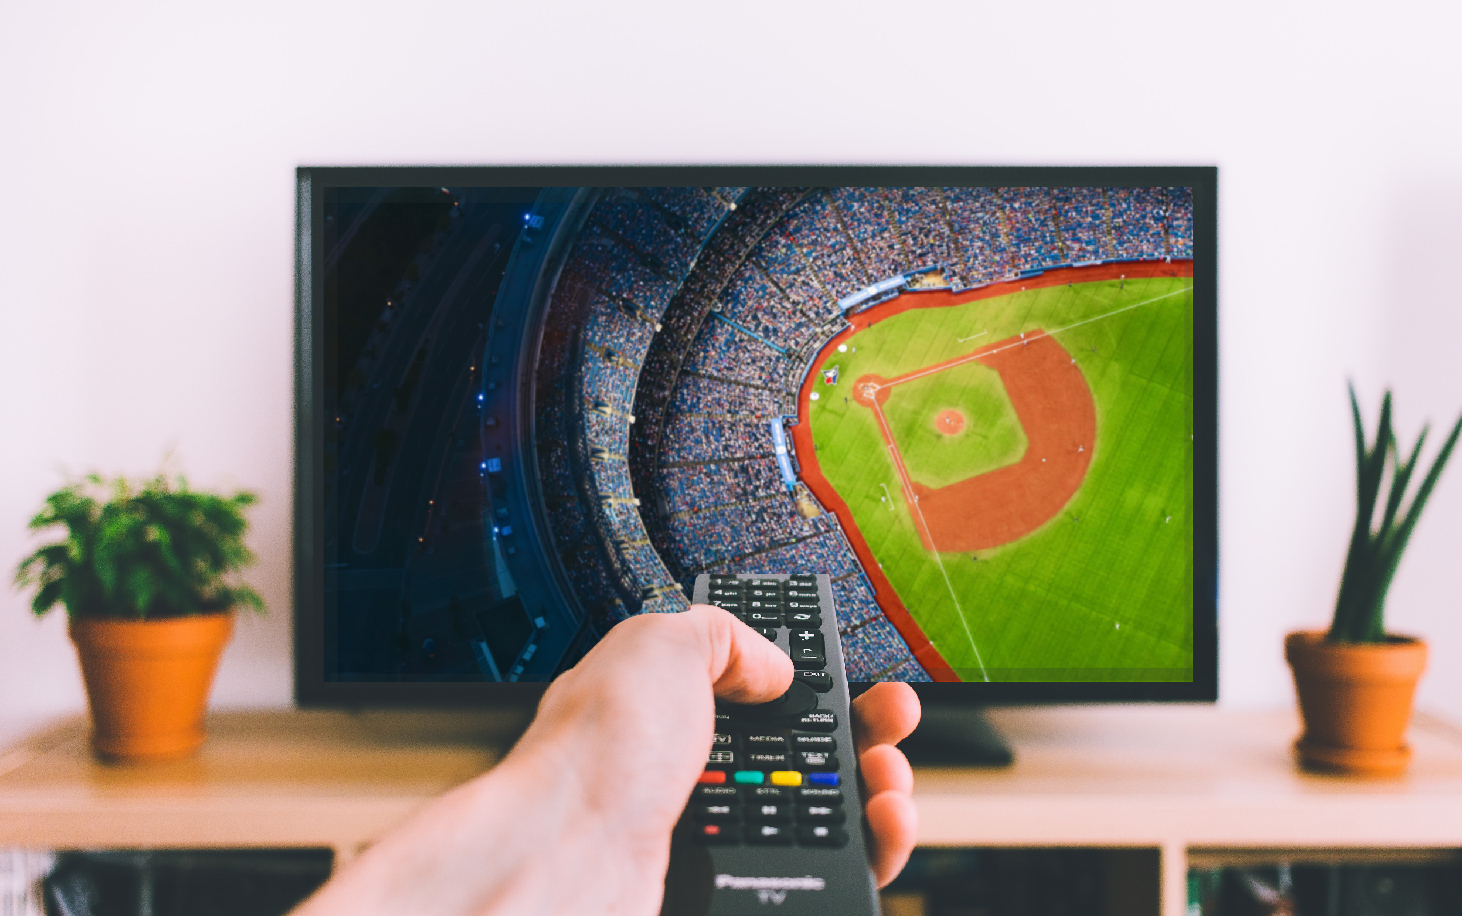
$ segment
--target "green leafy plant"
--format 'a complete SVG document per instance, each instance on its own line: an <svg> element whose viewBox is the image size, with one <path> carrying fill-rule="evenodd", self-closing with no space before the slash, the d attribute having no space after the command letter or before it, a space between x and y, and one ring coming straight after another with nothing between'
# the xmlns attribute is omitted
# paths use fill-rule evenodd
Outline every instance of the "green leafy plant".
<svg viewBox="0 0 1466 916"><path fill-rule="evenodd" d="M1336 642L1379 643L1391 640L1384 628L1384 601L1408 540L1428 498L1456 446L1462 427L1460 416L1443 447L1419 485L1403 516L1399 514L1429 431L1429 425L1421 432L1407 460L1402 463L1392 427L1391 393L1386 390L1374 443L1367 444L1358 404L1352 384L1349 388L1354 423L1357 472L1358 515L1349 547L1329 639ZM1374 522L1377 508L1380 516L1377 527Z"/></svg>
<svg viewBox="0 0 1466 916"><path fill-rule="evenodd" d="M182 475L171 481L162 474L137 483L120 477L110 481L94 474L72 482L47 497L43 508L27 525L34 533L64 527L65 538L42 546L21 561L13 578L18 589L36 588L31 610L42 617L59 603L73 616L136 619L177 617L217 612L237 605L263 610L263 601L253 589L230 581L232 576L255 559L242 540L247 527L243 511L258 500L254 493L242 491L226 496L190 490Z"/></svg>

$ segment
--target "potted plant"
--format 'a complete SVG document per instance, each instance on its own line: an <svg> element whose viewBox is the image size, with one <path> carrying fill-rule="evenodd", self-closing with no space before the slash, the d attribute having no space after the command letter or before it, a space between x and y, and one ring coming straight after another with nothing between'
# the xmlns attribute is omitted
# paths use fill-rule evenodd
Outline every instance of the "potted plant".
<svg viewBox="0 0 1466 916"><path fill-rule="evenodd" d="M1403 462L1392 429L1390 392L1385 392L1375 441L1367 444L1357 400L1351 384L1357 470L1357 519L1350 542L1332 624L1328 631L1293 632L1285 638L1285 653L1293 672L1305 728L1295 747L1300 761L1307 768L1384 775L1402 772L1410 760L1410 748L1402 740L1410 718L1416 684L1426 664L1427 648L1422 640L1385 631L1384 600L1406 545L1427 500L1450 457L1462 430L1460 418L1408 503L1405 498L1420 459L1429 427L1423 430Z"/></svg>
<svg viewBox="0 0 1466 916"><path fill-rule="evenodd" d="M257 592L230 579L254 558L242 541L247 525L242 511L256 501L255 494L242 491L226 496L191 490L183 476L171 481L162 474L138 483L122 478L108 481L94 474L54 491L28 526L34 532L64 529L64 537L42 546L21 561L14 577L18 588L35 588L31 607L39 618L61 603L68 611L69 632L79 654L93 721L93 748L103 758L158 759L186 756L202 745L204 711L220 655L232 631L233 607L264 608Z"/></svg>

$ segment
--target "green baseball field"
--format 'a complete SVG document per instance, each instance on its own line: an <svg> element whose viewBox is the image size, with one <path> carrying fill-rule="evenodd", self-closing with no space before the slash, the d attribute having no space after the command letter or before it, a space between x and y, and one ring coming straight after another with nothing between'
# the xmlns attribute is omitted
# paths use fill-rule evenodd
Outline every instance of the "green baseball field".
<svg viewBox="0 0 1466 916"><path fill-rule="evenodd" d="M1189 681L1192 676L1192 279L1181 276L1061 284L929 309L918 293L855 316L853 329L826 348L801 409L816 461L803 463L807 483L835 510L874 582L888 585L902 608L884 607L889 617L908 613L958 679L1024 681ZM839 368L836 384L825 384L823 371Z"/></svg>

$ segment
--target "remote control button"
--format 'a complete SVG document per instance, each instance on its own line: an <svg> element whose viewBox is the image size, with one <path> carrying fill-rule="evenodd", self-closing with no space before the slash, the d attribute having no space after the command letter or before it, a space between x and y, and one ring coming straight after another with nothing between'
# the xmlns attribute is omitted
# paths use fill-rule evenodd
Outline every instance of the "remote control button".
<svg viewBox="0 0 1466 916"><path fill-rule="evenodd" d="M743 585L748 589L767 589L782 590L784 582L777 578L755 577L742 580Z"/></svg>
<svg viewBox="0 0 1466 916"><path fill-rule="evenodd" d="M799 789L798 796L800 803L839 805L843 803L843 794L841 789L821 786L806 786Z"/></svg>
<svg viewBox="0 0 1466 916"><path fill-rule="evenodd" d="M776 753L786 752L788 747L788 740L782 733L750 733L744 736L744 748L748 751L768 751Z"/></svg>
<svg viewBox="0 0 1466 916"><path fill-rule="evenodd" d="M836 747L835 738L831 735L796 735L792 738L795 751L818 751L833 752Z"/></svg>
<svg viewBox="0 0 1466 916"><path fill-rule="evenodd" d="M731 734L715 732L713 736L713 745L714 749L719 749L732 747L733 739Z"/></svg>
<svg viewBox="0 0 1466 916"><path fill-rule="evenodd" d="M795 670L795 682L804 684L814 691L820 693L828 692L832 689L833 683L831 676L823 671Z"/></svg>
<svg viewBox="0 0 1466 916"><path fill-rule="evenodd" d="M750 610L745 616L745 622L754 627L763 627L776 628L782 626L783 618L781 613L766 609L761 610Z"/></svg>
<svg viewBox="0 0 1466 916"><path fill-rule="evenodd" d="M814 587L817 582L816 576L812 574L791 574L787 579L787 583Z"/></svg>
<svg viewBox="0 0 1466 916"><path fill-rule="evenodd" d="M786 824L758 824L745 827L745 838L750 844L771 845L792 845L794 837L793 827Z"/></svg>
<svg viewBox="0 0 1466 916"><path fill-rule="evenodd" d="M702 823L735 821L739 819L739 806L728 803L707 803L690 806L689 813L693 820Z"/></svg>
<svg viewBox="0 0 1466 916"><path fill-rule="evenodd" d="M784 753L755 752L744 754L742 760L744 767L757 768L761 770L786 769L789 767L789 756Z"/></svg>
<svg viewBox="0 0 1466 916"><path fill-rule="evenodd" d="M787 624L791 627L807 627L820 626L821 620L818 613L806 611L786 611L784 618Z"/></svg>
<svg viewBox="0 0 1466 916"><path fill-rule="evenodd" d="M832 771L838 769L838 759L832 752L820 751L803 751L796 755L797 764L802 771Z"/></svg>
<svg viewBox="0 0 1466 916"><path fill-rule="evenodd" d="M796 669L803 670L818 671L826 667L826 660L820 645L797 645L791 644L790 654L792 663Z"/></svg>
<svg viewBox="0 0 1466 916"><path fill-rule="evenodd" d="M785 770L770 772L769 777L771 783L776 786L781 786L796 787L801 785L802 781L802 775L799 771Z"/></svg>
<svg viewBox="0 0 1466 916"><path fill-rule="evenodd" d="M733 773L733 782L737 784L746 785L757 785L762 784L765 780L764 773L760 771L738 770Z"/></svg>
<svg viewBox="0 0 1466 916"><path fill-rule="evenodd" d="M740 705L728 703L720 703L721 710L742 720L766 722L796 717L814 709L818 701L818 697L812 688L797 677L781 698L763 704L751 705Z"/></svg>
<svg viewBox="0 0 1466 916"><path fill-rule="evenodd" d="M826 732L833 732L838 724L834 713L829 711L816 709L802 714L797 720L794 727L803 731Z"/></svg>
<svg viewBox="0 0 1466 916"><path fill-rule="evenodd" d="M778 638L779 632L777 628L769 627L755 627L756 631L770 641L776 642Z"/></svg>
<svg viewBox="0 0 1466 916"><path fill-rule="evenodd" d="M824 786L840 786L840 777L838 773L834 772L810 772L806 777L808 782L813 785Z"/></svg>
<svg viewBox="0 0 1466 916"><path fill-rule="evenodd" d="M733 824L722 824L711 823L701 825L691 833L695 840L708 845L715 845L736 844L738 840L738 827Z"/></svg>
<svg viewBox="0 0 1466 916"><path fill-rule="evenodd" d="M789 789L777 785L746 786L741 789L743 800L750 803L755 802L788 802L792 796ZM741 790L730 787L730 790L736 792Z"/></svg>
<svg viewBox="0 0 1466 916"><path fill-rule="evenodd" d="M811 629L797 629L790 632L790 641L791 647L815 647L822 655L824 650L824 640L819 631Z"/></svg>
<svg viewBox="0 0 1466 916"><path fill-rule="evenodd" d="M768 823L776 823L793 821L793 810L789 804L776 802L759 802L746 805L743 811L744 819L751 822Z"/></svg>
<svg viewBox="0 0 1466 916"><path fill-rule="evenodd" d="M791 611L806 611L817 614L820 612L820 605L817 599L786 597L784 601L785 609Z"/></svg>
<svg viewBox="0 0 1466 916"><path fill-rule="evenodd" d="M798 829L799 841L801 845L811 846L842 847L848 842L848 837L845 831L838 826L822 825L801 825Z"/></svg>
<svg viewBox="0 0 1466 916"><path fill-rule="evenodd" d="M698 784L703 785L713 785L722 784L727 781L727 773L720 771L704 771L698 778Z"/></svg>
<svg viewBox="0 0 1466 916"><path fill-rule="evenodd" d="M796 809L797 818L802 823L823 823L836 824L843 823L845 819L845 813L842 805L825 803L800 803Z"/></svg>
<svg viewBox="0 0 1466 916"><path fill-rule="evenodd" d="M703 802L708 803L719 802L731 804L739 800L739 790L736 786L724 785L699 785L694 788L693 802Z"/></svg>
<svg viewBox="0 0 1466 916"><path fill-rule="evenodd" d="M747 608L746 602L741 601L717 600L710 603L741 619L746 618Z"/></svg>
<svg viewBox="0 0 1466 916"><path fill-rule="evenodd" d="M715 750L710 752L707 763L710 765L719 765L728 766L734 764L734 753L730 751Z"/></svg>

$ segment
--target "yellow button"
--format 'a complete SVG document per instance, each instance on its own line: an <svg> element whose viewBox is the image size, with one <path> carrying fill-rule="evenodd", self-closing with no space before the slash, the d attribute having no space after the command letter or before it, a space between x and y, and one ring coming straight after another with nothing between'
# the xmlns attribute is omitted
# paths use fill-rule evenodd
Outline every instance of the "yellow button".
<svg viewBox="0 0 1466 916"><path fill-rule="evenodd" d="M802 775L799 771L775 771L770 774L770 781L773 785L780 786L791 786L796 787L801 785Z"/></svg>

